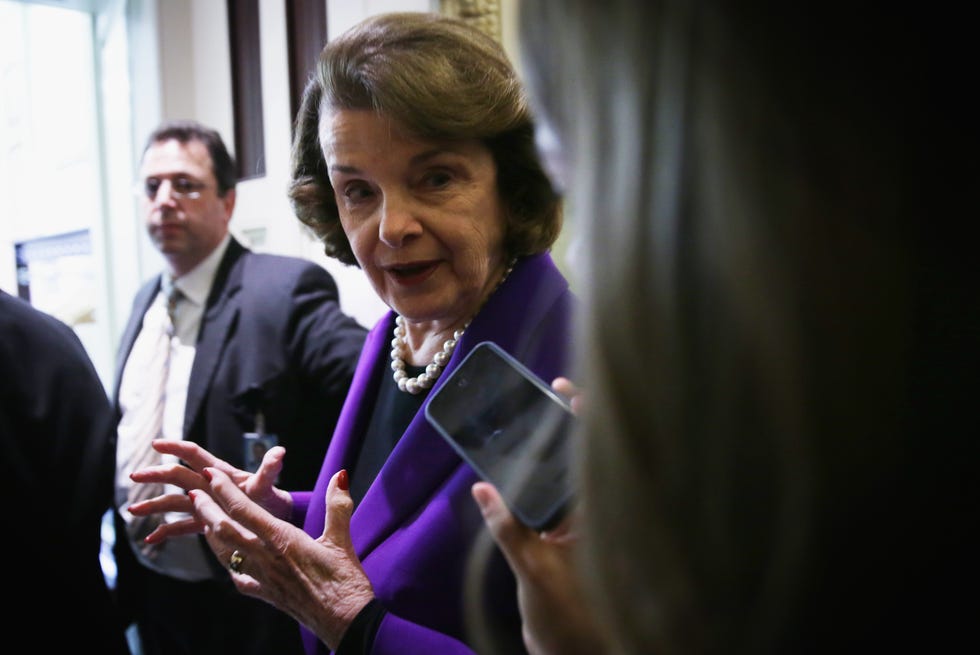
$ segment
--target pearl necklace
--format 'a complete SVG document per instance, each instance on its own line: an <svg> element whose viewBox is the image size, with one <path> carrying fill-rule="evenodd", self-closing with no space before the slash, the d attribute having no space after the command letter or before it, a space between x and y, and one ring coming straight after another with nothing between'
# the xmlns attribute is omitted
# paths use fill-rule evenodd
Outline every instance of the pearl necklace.
<svg viewBox="0 0 980 655"><path fill-rule="evenodd" d="M393 371L393 377L400 391L406 392L414 395L430 388L441 374L443 368L449 360L459 340L469 325L472 319L468 321L460 328L454 331L452 337L444 341L441 351L436 354L432 362L427 365L424 372L415 377L409 377L406 371L406 365L402 356L403 350L407 348L405 321L401 315L396 315L395 321L394 336L391 343L391 367ZM488 298L503 284L513 269L516 259L511 260L501 279L487 297Z"/></svg>

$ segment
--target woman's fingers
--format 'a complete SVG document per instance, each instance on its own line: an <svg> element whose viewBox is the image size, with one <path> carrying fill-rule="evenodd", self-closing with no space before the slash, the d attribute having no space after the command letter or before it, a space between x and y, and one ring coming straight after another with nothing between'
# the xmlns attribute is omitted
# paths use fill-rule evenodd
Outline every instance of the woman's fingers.
<svg viewBox="0 0 980 655"><path fill-rule="evenodd" d="M206 482L199 473L180 464L161 464L143 468L130 473L130 478L136 483L157 483L174 485L186 490L205 487Z"/></svg>
<svg viewBox="0 0 980 655"><path fill-rule="evenodd" d="M215 554L221 561L228 561L222 559L223 555L229 555L231 550L244 548L245 544L255 542L257 538L255 534L242 524L238 516L234 516L227 511L223 505L224 501L212 494L199 490L190 492L195 516L204 526L204 535ZM241 494L232 483L231 487ZM251 502L243 495L246 501Z"/></svg>
<svg viewBox="0 0 980 655"><path fill-rule="evenodd" d="M240 489L233 479L219 469L208 467L202 472L210 481L211 498L217 509L247 531L253 538L256 534L264 541L278 544L280 540L277 534L281 533L279 520L254 501ZM199 505L195 500L195 506Z"/></svg>
<svg viewBox="0 0 980 655"><path fill-rule="evenodd" d="M282 446L276 446L267 450L264 455L258 470L252 480L249 481L250 488L270 488L275 485L276 480L282 469L284 456L286 451Z"/></svg>
<svg viewBox="0 0 980 655"><path fill-rule="evenodd" d="M506 506L498 491L492 484L485 482L476 482L471 489L471 494L478 505L488 528L512 568L518 569L521 565L519 554L523 544L538 538L537 533L522 524L514 517Z"/></svg>
<svg viewBox="0 0 980 655"><path fill-rule="evenodd" d="M204 535L215 557L231 571L235 587L244 594L267 599L278 591L266 589L270 575L275 576L275 561L279 554L288 551L287 542L297 533L308 540L307 535L294 526L277 519L248 497L225 472L209 467L202 472L210 479L209 491L197 490L190 492L196 517L204 524Z"/></svg>
<svg viewBox="0 0 980 655"><path fill-rule="evenodd" d="M199 445L191 441L158 439L153 441L153 448L163 454L173 455L194 471L199 472L208 467L220 469L230 476L234 476L240 470L223 460L217 457Z"/></svg>
<svg viewBox="0 0 980 655"><path fill-rule="evenodd" d="M553 380L552 386L554 390L570 398L580 392L578 389L568 378L562 377L558 377Z"/></svg>
<svg viewBox="0 0 980 655"><path fill-rule="evenodd" d="M190 518L167 523L161 524L144 539L148 544L154 544L162 542L170 538L191 534L200 534L204 532L204 523L194 518Z"/></svg>
<svg viewBox="0 0 980 655"><path fill-rule="evenodd" d="M182 512L189 513L193 510L191 502L188 496L184 494L167 494L161 496L138 502L131 505L127 508L130 513L136 516L147 516L155 513L168 512Z"/></svg>
<svg viewBox="0 0 980 655"><path fill-rule="evenodd" d="M580 414L583 407L584 397L582 390L567 378L563 377L557 377L552 382L552 387L555 391L569 399L573 413Z"/></svg>
<svg viewBox="0 0 980 655"><path fill-rule="evenodd" d="M152 443L154 449L161 453L175 456L192 468L199 471L206 466L213 466L219 461L216 457L195 442L183 440L161 439L156 439Z"/></svg>
<svg viewBox="0 0 980 655"><path fill-rule="evenodd" d="M217 500L203 490L196 490L189 493L193 502L195 514L204 526L204 536L216 558L232 575L233 582L238 590L244 594L256 596L260 593L261 583L252 575L261 573L263 549L267 548L258 536L248 530L228 514Z"/></svg>
<svg viewBox="0 0 980 655"><path fill-rule="evenodd" d="M523 524L513 516L496 487L489 483L481 481L474 484L471 489L471 494L479 506L487 527L513 568L522 566L520 559L539 543L555 545L569 544L577 540L572 513L549 531L539 533Z"/></svg>

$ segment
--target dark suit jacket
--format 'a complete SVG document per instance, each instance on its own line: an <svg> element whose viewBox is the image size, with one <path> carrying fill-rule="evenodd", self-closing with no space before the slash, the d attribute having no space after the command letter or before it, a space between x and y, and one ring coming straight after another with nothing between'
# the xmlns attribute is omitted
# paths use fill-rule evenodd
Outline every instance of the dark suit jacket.
<svg viewBox="0 0 980 655"><path fill-rule="evenodd" d="M351 380L367 330L340 310L337 287L328 272L317 264L302 259L253 253L232 239L217 271L200 328L187 395L184 423L184 438L201 444L212 453L238 467L244 467L243 433L255 431L257 409L262 408L267 432L276 434L287 452L279 484L285 488L313 484ZM123 368L142 324L142 318L160 288L159 276L146 283L135 297L132 313L122 337L116 363L115 394L117 401Z"/></svg>
<svg viewBox="0 0 980 655"><path fill-rule="evenodd" d="M266 433L275 433L287 451L279 485L313 486L348 388L367 330L340 310L338 291L332 278L323 267L304 259L253 253L232 239L218 268L203 314L187 394L183 438L199 443L215 455L242 469L244 462L243 433L255 431L257 409L264 413ZM131 317L121 339L116 365L115 400L118 420L118 397L123 368L142 324L143 316L161 287L159 275L141 287L134 300ZM116 540L121 594L125 587L127 575L140 575L125 538ZM212 558L213 567L220 577L228 576L222 564Z"/></svg>
<svg viewBox="0 0 980 655"><path fill-rule="evenodd" d="M2 623L22 632L28 626L51 623L55 629L46 630L34 647L47 652L73 652L82 645L92 653L129 653L100 564L101 519L112 503L115 454L114 424L109 399L79 339L67 325L0 290L0 450L4 471L0 479L0 497L5 499L4 534L0 540L5 584L12 594Z"/></svg>
<svg viewBox="0 0 980 655"><path fill-rule="evenodd" d="M471 655L464 623L466 564L477 536L486 529L469 489L478 477L426 420L422 405L354 512L351 521L351 539L381 604L388 610L377 631L371 653L375 655ZM567 283L547 254L521 259L509 277L491 297L466 330L434 388L438 388L477 342L490 340L498 344L546 381L568 374L574 299ZM305 517L304 530L312 536L319 537L324 529L326 487L335 471L352 466L369 420L382 376L391 375L389 363L394 314L383 316L369 335L350 393L313 492L293 492L295 518ZM522 653L515 581L498 550L488 564L485 592L486 612L502 653ZM305 648L311 655L328 652L309 630L303 628Z"/></svg>

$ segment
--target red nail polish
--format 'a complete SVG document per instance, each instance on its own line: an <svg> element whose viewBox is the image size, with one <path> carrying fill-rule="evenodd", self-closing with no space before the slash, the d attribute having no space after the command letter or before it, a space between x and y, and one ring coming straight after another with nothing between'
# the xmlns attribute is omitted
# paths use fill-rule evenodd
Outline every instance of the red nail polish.
<svg viewBox="0 0 980 655"><path fill-rule="evenodd" d="M349 482L347 470L343 469L339 473L337 479L337 486L339 490L345 491L349 491Z"/></svg>
<svg viewBox="0 0 980 655"><path fill-rule="evenodd" d="M209 482L212 481L212 471L211 473L210 468L207 467L202 470L202 474Z"/></svg>

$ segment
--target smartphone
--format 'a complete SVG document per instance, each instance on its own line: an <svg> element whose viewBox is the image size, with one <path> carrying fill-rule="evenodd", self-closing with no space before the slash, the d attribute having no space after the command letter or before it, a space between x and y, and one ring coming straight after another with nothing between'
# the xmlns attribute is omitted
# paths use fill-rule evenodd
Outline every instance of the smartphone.
<svg viewBox="0 0 980 655"><path fill-rule="evenodd" d="M570 439L576 420L568 403L547 384L508 353L492 342L481 342L473 348L439 388L434 391L425 408L426 418L468 464L484 479L497 487L511 511L522 523L536 530L548 530L561 520L572 499L569 471Z"/></svg>

